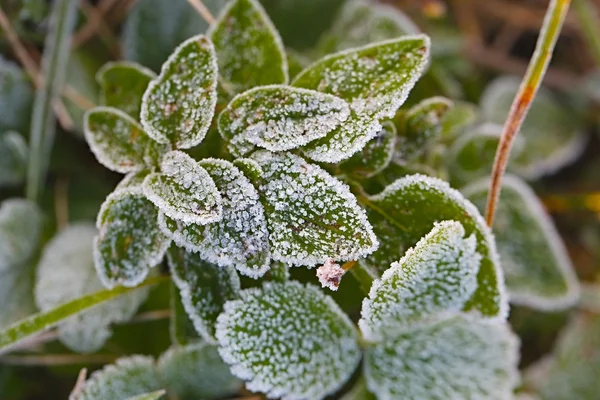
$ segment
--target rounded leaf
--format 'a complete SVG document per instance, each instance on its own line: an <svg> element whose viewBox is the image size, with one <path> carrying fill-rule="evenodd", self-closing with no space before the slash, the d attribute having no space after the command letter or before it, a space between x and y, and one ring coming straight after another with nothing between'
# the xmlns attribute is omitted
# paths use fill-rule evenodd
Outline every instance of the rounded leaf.
<svg viewBox="0 0 600 400"><path fill-rule="evenodd" d="M367 178L375 176L386 168L390 163L393 157L397 140L396 129L394 125L389 121L383 123L381 129L377 135L368 142L362 150L355 154L349 159L342 162L339 166L341 170L349 174L358 178Z"/></svg>
<svg viewBox="0 0 600 400"><path fill-rule="evenodd" d="M25 139L20 134L10 131L0 134L0 187L19 184L25 179L27 164L29 150Z"/></svg>

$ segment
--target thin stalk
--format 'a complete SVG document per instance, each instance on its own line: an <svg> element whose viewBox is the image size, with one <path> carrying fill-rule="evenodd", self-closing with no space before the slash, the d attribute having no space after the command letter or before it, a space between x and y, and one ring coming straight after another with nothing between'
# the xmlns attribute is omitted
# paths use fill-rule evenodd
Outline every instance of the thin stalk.
<svg viewBox="0 0 600 400"><path fill-rule="evenodd" d="M540 86L550 61L570 4L570 0L551 0L547 10L543 25L537 42L535 51L519 90L513 102L499 142L492 170L485 215L488 226L492 226L501 189L501 181L506 168L513 142L520 129L530 107Z"/></svg>
<svg viewBox="0 0 600 400"><path fill-rule="evenodd" d="M580 26L585 38L588 43L591 52L595 59L597 67L600 67L600 29L597 8L588 0L574 0L573 2L574 10L580 23Z"/></svg>

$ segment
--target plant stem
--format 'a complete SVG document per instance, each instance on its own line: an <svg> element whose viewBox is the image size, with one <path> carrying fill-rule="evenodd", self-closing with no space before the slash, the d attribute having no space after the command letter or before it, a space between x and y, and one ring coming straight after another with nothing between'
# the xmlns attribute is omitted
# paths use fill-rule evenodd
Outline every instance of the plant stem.
<svg viewBox="0 0 600 400"><path fill-rule="evenodd" d="M488 195L485 215L488 226L492 226L501 189L501 181L507 164L514 139L517 135L544 77L570 4L570 0L551 0L536 46L535 52L529 64L528 69L510 109L497 149L493 167Z"/></svg>
<svg viewBox="0 0 600 400"><path fill-rule="evenodd" d="M574 0L573 3L575 12L579 20L581 29L588 44L591 52L595 59L597 67L600 67L600 30L597 10L589 0Z"/></svg>

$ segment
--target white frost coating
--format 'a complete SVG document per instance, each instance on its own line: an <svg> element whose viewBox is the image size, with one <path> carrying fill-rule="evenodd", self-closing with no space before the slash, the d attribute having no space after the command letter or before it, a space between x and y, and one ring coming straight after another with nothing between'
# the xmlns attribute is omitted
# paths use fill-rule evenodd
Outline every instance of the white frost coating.
<svg viewBox="0 0 600 400"><path fill-rule="evenodd" d="M171 218L187 223L197 223L202 225L218 221L222 218L222 198L213 180L205 169L186 153L176 150L168 153L164 156L161 165L161 173L151 173L146 177L142 186L145 195L151 201L163 212Z"/></svg>
<svg viewBox="0 0 600 400"><path fill-rule="evenodd" d="M249 390L266 393L268 397L288 400L321 399L339 389L353 373L361 357L357 332L352 323L335 302L314 286L304 286L297 282L289 281L285 283L266 282L261 289L250 289L242 291L242 299L226 303L224 312L219 316L217 324L217 338L219 342L219 351L224 361L231 365L231 372L240 378L248 381L246 386Z"/></svg>
<svg viewBox="0 0 600 400"><path fill-rule="evenodd" d="M144 179L150 174L150 170L145 170L140 171L128 173L117 185L113 191L116 191L128 188L137 188L141 189Z"/></svg>
<svg viewBox="0 0 600 400"><path fill-rule="evenodd" d="M286 153L277 154L266 151L261 151L253 154L252 158L259 163L263 171L263 182L259 188L265 207L273 260L288 264L310 266L323 263L329 259L344 261L353 260L371 253L378 247L377 239L363 209L359 205L347 186L316 165L310 164L298 156Z"/></svg>
<svg viewBox="0 0 600 400"><path fill-rule="evenodd" d="M140 114L141 123L150 137L161 143L170 143L176 148L190 148L195 146L203 140L211 124L217 100L218 66L214 47L211 41L202 34L188 39L178 46L163 65L159 76L154 80L150 82L143 96Z"/></svg>
<svg viewBox="0 0 600 400"><path fill-rule="evenodd" d="M345 273L345 271L339 264L335 264L333 260L327 260L323 265L318 268L316 272L319 282L324 289L326 287L333 291L337 291L339 287L342 278Z"/></svg>
<svg viewBox="0 0 600 400"><path fill-rule="evenodd" d="M148 68L136 62L124 60L118 61L111 61L107 62L102 66L98 70L95 75L95 79L98 84L101 85L104 83L105 75L107 72L115 68L127 68L134 69L139 72L143 75L151 79L155 79L157 76L155 72Z"/></svg>
<svg viewBox="0 0 600 400"><path fill-rule="evenodd" d="M364 372L368 388L381 400L403 399L408 400L462 400L466 399L513 400L513 390L519 382L518 366L519 348L518 338L510 331L510 326L504 322L496 321L480 321L459 315L427 325L415 327L400 334L395 338L370 348L365 358Z"/></svg>
<svg viewBox="0 0 600 400"><path fill-rule="evenodd" d="M445 312L462 310L466 302L472 295L477 287L477 274L482 256L476 252L476 239L474 235L464 238L465 232L463 227L459 222L445 221L438 224L412 248L408 250L400 261L392 264L384 273L381 278L373 282L369 295L363 302L359 326L365 338L370 341L376 341L394 334L395 330L402 329Z"/></svg>
<svg viewBox="0 0 600 400"><path fill-rule="evenodd" d="M200 166L206 169L214 181L222 197L222 218L218 221L208 225L188 224L178 221L167 221L166 215L159 214L158 224L165 234L173 239L177 245L185 248L189 251L200 253L203 259L221 266L233 266L241 273L252 278L259 278L268 270L270 265L269 234L263 206L260 202L259 195L255 188L239 169L228 161L216 159L204 159L199 162Z"/></svg>
<svg viewBox="0 0 600 400"><path fill-rule="evenodd" d="M44 248L37 269L37 278L34 292L36 304L41 311L49 310L60 304L103 289L103 287L96 274L92 253L93 239L97 232L92 224L80 223L69 226L57 234ZM128 321L135 313L148 294L148 288L142 288L100 305L69 318L58 326L59 340L68 347L76 352L87 353L99 350L111 335L110 324Z"/></svg>

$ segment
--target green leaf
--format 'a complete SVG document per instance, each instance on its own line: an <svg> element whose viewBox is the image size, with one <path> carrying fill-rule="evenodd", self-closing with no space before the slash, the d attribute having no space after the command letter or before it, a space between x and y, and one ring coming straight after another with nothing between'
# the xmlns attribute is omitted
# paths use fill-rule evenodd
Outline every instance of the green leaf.
<svg viewBox="0 0 600 400"><path fill-rule="evenodd" d="M210 126L215 110L217 98L217 80L218 76L216 55L213 45L209 39L203 35L198 35L187 40L179 45L163 65L159 76L149 84L143 96L140 114L141 123L150 137L161 143L170 144L175 148L187 149L198 145L204 138Z"/></svg>
<svg viewBox="0 0 600 400"><path fill-rule="evenodd" d="M364 199L369 219L380 242L380 248L362 262L374 270L382 272L393 262L400 259L406 250L414 245L433 228L436 221L453 220L461 223L467 236L475 234L477 242L477 252L483 256L479 270L477 289L466 305L465 310L475 310L487 317L504 319L509 311L496 246L492 235L476 207L445 182L438 179L416 174L398 179L378 194Z"/></svg>
<svg viewBox="0 0 600 400"><path fill-rule="evenodd" d="M221 399L228 398L240 390L242 383L231 374L227 365L221 360L216 347L205 343L195 343L186 346L178 347L172 347L161 355L157 363L157 367L160 378L167 388L170 395L174 398L182 400L213 399Z"/></svg>
<svg viewBox="0 0 600 400"><path fill-rule="evenodd" d="M356 329L348 318L332 299L313 286L305 286L293 281L284 283L266 282L261 289L250 289L242 291L242 299L226 303L224 313L219 316L217 327L217 338L219 342L219 351L224 361L230 365L233 374L247 381L246 386L249 390L263 392L269 397L290 399L320 399L338 390L349 378L357 366L361 356Z"/></svg>
<svg viewBox="0 0 600 400"><path fill-rule="evenodd" d="M331 259L340 260L354 260L372 252L377 248L378 243L366 216L347 186L334 178L318 166L307 163L300 157L286 153L275 154L265 151L254 153L253 159L258 162L263 171L259 189L266 214L273 259L289 264L311 266Z"/></svg>
<svg viewBox="0 0 600 400"><path fill-rule="evenodd" d="M162 155L168 150L168 145L162 145L157 143L149 137L140 124L128 115L118 109L110 107L96 107L85 113L84 130L85 138L98 161L106 167L116 172L125 173L141 170L147 166L154 166L158 164Z"/></svg>
<svg viewBox="0 0 600 400"><path fill-rule="evenodd" d="M248 150L253 150L253 145L261 147L274 152L289 150L302 146L316 139L321 138L337 127L348 118L349 113L348 104L337 97L310 90L296 88L280 85L272 85L252 89L236 96L219 116L219 130L223 138L230 141L229 147L234 155L245 156Z"/></svg>
<svg viewBox="0 0 600 400"><path fill-rule="evenodd" d="M376 398L373 394L369 392L367 388L363 378L361 378L354 386L351 390L342 397L341 400L376 400Z"/></svg>
<svg viewBox="0 0 600 400"><path fill-rule="evenodd" d="M122 189L133 188L137 188L141 189L143 182L147 176L152 172L147 169L143 169L143 170L131 172L126 175L118 184L113 191L117 191Z"/></svg>
<svg viewBox="0 0 600 400"><path fill-rule="evenodd" d="M187 223L205 224L222 220L222 198L213 180L205 169L196 161L185 153L177 150L166 154L162 160L160 173L150 173L144 180L143 185L144 195L169 217Z"/></svg>
<svg viewBox="0 0 600 400"><path fill-rule="evenodd" d="M111 288L119 284L127 286L135 286L145 279L149 272L150 268L161 262L171 241L159 230L157 223L158 209L148 200L144 196L139 188L132 188L120 190L109 195L99 211L96 225L99 231L94 241L94 262L99 278L105 287Z"/></svg>
<svg viewBox="0 0 600 400"><path fill-rule="evenodd" d="M342 162L339 166L342 171L358 178L368 178L376 175L385 169L390 163L394 154L397 139L395 126L390 121L382 123L382 128L377 135L368 142L362 150L355 154L349 159Z"/></svg>
<svg viewBox="0 0 600 400"><path fill-rule="evenodd" d="M167 392L164 390L160 390L156 391L130 397L126 400L157 400L164 396Z"/></svg>
<svg viewBox="0 0 600 400"><path fill-rule="evenodd" d="M385 337L393 337L398 331L435 317L441 313L461 311L477 287L477 274L482 256L476 252L476 243L474 234L465 239L465 230L459 222L445 221L438 224L411 249L409 249L400 261L392 264L385 272L380 280L375 280L370 290L369 297L364 300L361 313L362 317L358 324L366 340L375 341Z"/></svg>
<svg viewBox="0 0 600 400"><path fill-rule="evenodd" d="M419 326L398 335L394 338L370 348L365 356L364 371L368 387L380 400L397 399L420 399L445 400L450 398L473 399L509 399L518 381L518 359L519 341L505 322L478 321L464 316L456 316L429 325Z"/></svg>
<svg viewBox="0 0 600 400"><path fill-rule="evenodd" d="M514 176L504 176L502 183L502 189L496 212L496 217L493 229L511 302L547 311L563 309L574 305L579 296L579 284L567 252L561 238L544 207L533 191L525 182ZM488 180L484 179L473 183L461 191L481 210L485 208L489 184Z"/></svg>
<svg viewBox="0 0 600 400"><path fill-rule="evenodd" d="M23 137L18 133L10 131L4 133L0 133L0 187L14 185L21 183L25 177L28 154L28 147Z"/></svg>
<svg viewBox="0 0 600 400"><path fill-rule="evenodd" d="M452 140L463 133L467 128L475 122L477 118L478 108L473 104L462 101L456 101L453 106L446 113L442 119L442 132L441 134L442 140Z"/></svg>
<svg viewBox="0 0 600 400"><path fill-rule="evenodd" d="M229 300L238 299L240 289L240 280L235 270L231 267L221 267L204 261L201 254L188 252L184 249L172 245L168 252L169 264L173 279L180 291L182 303L196 330L209 343L216 343L215 334L215 326L217 318L222 311L225 303Z"/></svg>
<svg viewBox="0 0 600 400"><path fill-rule="evenodd" d="M199 162L200 166L206 169L221 194L222 202L222 217L219 221L206 225L202 225L193 223L189 224L171 219L163 214L159 214L159 225L165 234L173 239L175 243L181 247L185 247L188 251L201 253L203 260L222 266L234 266L240 273L253 278L257 278L263 275L269 268L270 256L267 225L264 209L260 201L258 193L252 184L237 167L228 161L215 159L204 159Z"/></svg>
<svg viewBox="0 0 600 400"><path fill-rule="evenodd" d="M284 84L288 82L288 71L287 60L281 38L262 7L256 0L232 0L224 8L214 24L209 28L208 35L214 43L218 56L219 73L224 81L224 85L236 94L256 86L275 84Z"/></svg>
<svg viewBox="0 0 600 400"><path fill-rule="evenodd" d="M150 81L156 78L156 74L150 70L134 62L119 61L117 62L109 62L99 69L96 75L96 79L101 88L100 97L100 101L102 105L118 108L133 118L139 121L142 99L142 97Z"/></svg>
<svg viewBox="0 0 600 400"><path fill-rule="evenodd" d="M170 318L169 331L172 344L182 346L198 340L200 337L186 311L183 304L179 288L173 282L170 286L170 306L171 314Z"/></svg>
<svg viewBox="0 0 600 400"><path fill-rule="evenodd" d="M6 60L0 55L0 132L11 130L26 132L29 128L33 98L33 90L32 86L24 72L14 63Z"/></svg>
<svg viewBox="0 0 600 400"><path fill-rule="evenodd" d="M37 306L42 311L48 311L61 304L104 288L96 274L92 252L93 248L93 239L97 232L93 225L84 223L68 226L59 232L44 248L37 270L37 276L34 294ZM109 325L129 320L135 313L148 294L148 287L127 294L72 317L59 324L57 329L59 340L71 350L82 353L94 352L100 349L112 333Z"/></svg>

